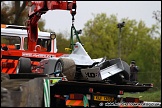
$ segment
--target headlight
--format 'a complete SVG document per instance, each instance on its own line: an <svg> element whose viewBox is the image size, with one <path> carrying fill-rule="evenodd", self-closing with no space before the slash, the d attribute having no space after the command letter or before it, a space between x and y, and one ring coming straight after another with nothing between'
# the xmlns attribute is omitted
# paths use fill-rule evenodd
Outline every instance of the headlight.
<svg viewBox="0 0 162 108"><path fill-rule="evenodd" d="M56 37L56 36L55 32L51 32L50 34L50 38L53 39L57 38Z"/></svg>

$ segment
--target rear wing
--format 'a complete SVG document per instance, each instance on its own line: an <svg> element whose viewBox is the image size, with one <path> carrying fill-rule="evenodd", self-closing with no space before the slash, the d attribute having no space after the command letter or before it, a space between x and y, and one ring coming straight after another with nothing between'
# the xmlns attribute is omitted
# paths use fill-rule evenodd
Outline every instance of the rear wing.
<svg viewBox="0 0 162 108"><path fill-rule="evenodd" d="M128 71L125 66L124 67L123 63L120 58L116 59L113 59L108 61L108 60L104 62L99 66L96 66L92 68L85 69L81 69L81 73L82 73L84 79L90 81L101 81L107 78L123 71L125 71L129 73L129 69Z"/></svg>

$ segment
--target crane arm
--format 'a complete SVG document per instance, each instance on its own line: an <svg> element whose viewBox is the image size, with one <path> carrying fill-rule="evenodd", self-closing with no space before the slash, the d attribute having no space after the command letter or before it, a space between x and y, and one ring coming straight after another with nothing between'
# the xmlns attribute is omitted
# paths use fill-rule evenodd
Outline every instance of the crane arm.
<svg viewBox="0 0 162 108"><path fill-rule="evenodd" d="M41 17L41 15L46 13L49 10L66 10L70 11L70 13L72 16L73 18L76 13L76 2L75 0L71 2L65 1L30 1L28 2L29 10L28 18L30 18L27 21L27 25L28 41L28 50L33 51L37 43L38 35L38 22Z"/></svg>

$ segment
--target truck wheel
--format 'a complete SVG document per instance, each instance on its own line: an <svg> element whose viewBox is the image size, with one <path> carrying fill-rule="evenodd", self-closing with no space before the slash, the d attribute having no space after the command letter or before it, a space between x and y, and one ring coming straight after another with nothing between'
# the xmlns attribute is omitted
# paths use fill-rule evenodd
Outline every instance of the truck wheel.
<svg viewBox="0 0 162 108"><path fill-rule="evenodd" d="M59 75L60 77L64 75L65 77L66 75L67 80L71 81L74 80L76 70L76 66L74 61L70 59L66 58L62 58L58 59L58 61L56 63L54 70L54 72L58 71L62 71L61 72Z"/></svg>
<svg viewBox="0 0 162 108"><path fill-rule="evenodd" d="M19 73L31 73L31 60L28 58L20 57L19 60L16 70L17 75Z"/></svg>

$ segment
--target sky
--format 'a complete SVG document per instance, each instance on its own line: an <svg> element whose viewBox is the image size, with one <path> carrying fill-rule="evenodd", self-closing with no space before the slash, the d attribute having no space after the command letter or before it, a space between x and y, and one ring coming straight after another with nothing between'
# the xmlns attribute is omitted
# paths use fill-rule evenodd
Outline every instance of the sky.
<svg viewBox="0 0 162 108"><path fill-rule="evenodd" d="M75 28L79 30L84 28L84 24L89 20L94 18L93 14L107 13L107 16L112 15L112 14L117 16L118 21L121 21L122 18L128 18L129 20L133 20L140 21L140 20L144 21L147 27L151 27L151 25L156 23L156 21L153 17L152 19L153 13L153 11L161 10L161 1L76 1L77 5L76 13L74 22ZM42 15L41 18L45 20L45 29L50 29L55 32L63 32L65 31L70 33L70 31L72 23L72 17L70 13L70 11L62 10L49 10L51 11L47 11L47 13Z"/></svg>

